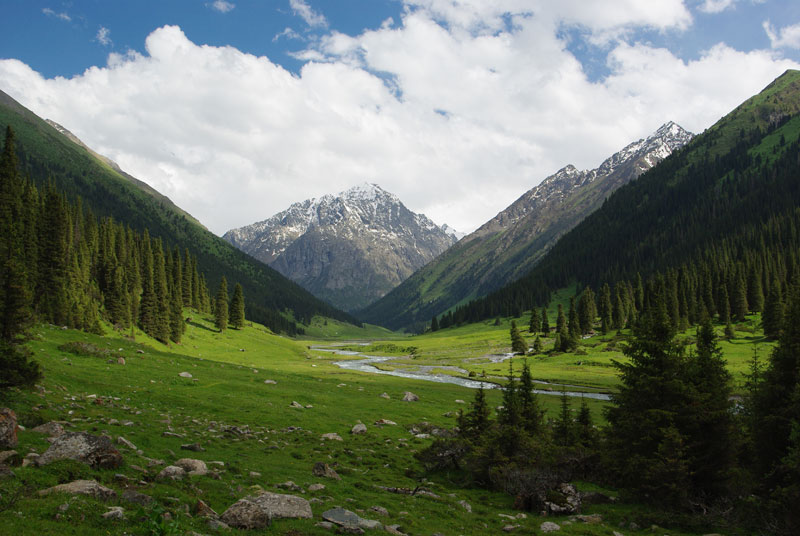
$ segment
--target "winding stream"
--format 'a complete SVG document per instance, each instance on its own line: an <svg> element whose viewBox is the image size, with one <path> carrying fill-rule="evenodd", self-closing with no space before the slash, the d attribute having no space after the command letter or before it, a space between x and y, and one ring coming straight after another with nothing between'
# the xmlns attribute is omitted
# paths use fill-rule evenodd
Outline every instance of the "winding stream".
<svg viewBox="0 0 800 536"><path fill-rule="evenodd" d="M397 357L379 356L371 356L359 352L326 347L313 346L312 350L332 353L353 358L333 363L343 369L370 373L387 375L411 379L453 384L475 389L482 387L486 389L502 388L495 383L480 381L444 374L421 371L393 370L382 370L374 365L394 359ZM596 393L573 391L566 391L566 395L572 397L582 397L600 400L610 400L610 395L603 393ZM560 390L533 389L538 394L559 396L564 392ZM537 380L533 383L562 388L566 387L577 388L576 386L557 384ZM461 371L456 367L437 366L433 367L423 367L423 369L452 369Z"/></svg>

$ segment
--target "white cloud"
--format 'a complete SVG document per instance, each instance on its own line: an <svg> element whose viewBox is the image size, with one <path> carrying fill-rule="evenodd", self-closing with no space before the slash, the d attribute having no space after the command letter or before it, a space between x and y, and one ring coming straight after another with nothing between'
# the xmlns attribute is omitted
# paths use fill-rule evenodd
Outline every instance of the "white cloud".
<svg viewBox="0 0 800 536"><path fill-rule="evenodd" d="M699 6L699 10L705 13L714 14L719 13L733 7L735 0L704 0L703 4Z"/></svg>
<svg viewBox="0 0 800 536"><path fill-rule="evenodd" d="M800 23L784 27L776 31L769 21L764 21L762 25L770 40L771 46L774 49L781 48L800 49Z"/></svg>
<svg viewBox="0 0 800 536"><path fill-rule="evenodd" d="M50 8L43 8L41 12L47 16L56 18L62 20L66 22L70 22L72 20L70 16L65 12L59 13Z"/></svg>
<svg viewBox="0 0 800 536"><path fill-rule="evenodd" d="M225 0L215 0L214 2L208 3L206 5L217 11L222 12L220 13L225 13L229 12L235 8L235 4Z"/></svg>
<svg viewBox="0 0 800 536"><path fill-rule="evenodd" d="M272 42L276 42L282 38L293 39L304 39L299 34L290 27L286 27L283 31L277 34L273 37Z"/></svg>
<svg viewBox="0 0 800 536"><path fill-rule="evenodd" d="M321 14L315 11L303 0L289 0L290 5L294 13L299 16L311 27L327 27L328 24L326 18Z"/></svg>
<svg viewBox="0 0 800 536"><path fill-rule="evenodd" d="M0 61L2 88L37 113L65 125L96 150L116 160L126 170L166 194L217 233L268 217L298 200L335 192L369 180L400 196L410 208L465 232L476 228L551 173L570 163L580 168L596 167L604 158L670 120L700 132L788 68L800 67L771 51L740 52L720 43L688 63L668 51L621 38L609 42L611 75L592 83L558 36L564 24L577 25L596 35L644 26L669 32L682 31L690 21L679 2L603 2L604 12L597 21L580 11L578 0L536 3L532 12L530 0L481 1L414 0L400 20L354 37L332 31L302 55L311 60L295 75L263 57L251 56L231 47L199 46L172 25L157 29L146 39L146 53L110 54L108 64L69 78L46 79L16 59Z"/></svg>
<svg viewBox="0 0 800 536"><path fill-rule="evenodd" d="M109 46L112 44L112 40L110 38L110 33L111 33L109 29L101 26L98 30L96 35L96 39L101 45L105 46Z"/></svg>

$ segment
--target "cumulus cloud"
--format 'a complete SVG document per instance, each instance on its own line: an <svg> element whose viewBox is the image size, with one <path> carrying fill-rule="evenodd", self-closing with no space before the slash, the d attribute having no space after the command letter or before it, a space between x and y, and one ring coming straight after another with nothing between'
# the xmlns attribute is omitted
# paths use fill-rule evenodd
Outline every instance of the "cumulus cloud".
<svg viewBox="0 0 800 536"><path fill-rule="evenodd" d="M101 26L98 30L96 35L96 39L101 45L105 46L109 46L112 44L112 40L110 38L110 31L108 28Z"/></svg>
<svg viewBox="0 0 800 536"><path fill-rule="evenodd" d="M216 0L213 2L205 4L211 8L222 13L226 13L229 12L235 8L235 4L232 3L225 0Z"/></svg>
<svg viewBox="0 0 800 536"><path fill-rule="evenodd" d="M777 30L773 27L769 21L764 21L763 27L769 38L773 49L781 48L800 49L800 23L784 27Z"/></svg>
<svg viewBox="0 0 800 536"><path fill-rule="evenodd" d="M300 16L310 27L327 27L328 24L326 18L321 14L315 11L303 0L289 0L290 5L295 15Z"/></svg>
<svg viewBox="0 0 800 536"><path fill-rule="evenodd" d="M56 12L50 8L43 8L42 13L49 17L57 18L66 22L70 22L72 20L69 14L65 12Z"/></svg>
<svg viewBox="0 0 800 536"><path fill-rule="evenodd" d="M303 53L310 61L295 75L269 60L234 49L192 43L177 26L166 26L150 33L143 53L111 54L106 66L92 68L72 78L46 79L16 59L0 61L3 89L39 114L65 125L88 144L167 195L217 233L269 217L295 201L338 191L368 180L398 195L410 208L465 232L476 228L550 174L570 163L582 169L596 167L604 158L671 119L693 131L701 131L787 69L799 66L771 51L740 52L721 43L687 62L669 51L619 37L609 44L609 76L591 82L559 36L562 25L571 24L598 35L638 26L679 33L690 21L680 2L604 2L598 21L581 12L579 0L534 3L529 0L409 0L401 19L356 36L330 32Z"/></svg>
<svg viewBox="0 0 800 536"><path fill-rule="evenodd" d="M300 35L290 27L286 27L283 31L277 34L273 37L272 42L278 42L281 38L294 39L302 39L302 36Z"/></svg>
<svg viewBox="0 0 800 536"><path fill-rule="evenodd" d="M729 8L733 7L734 3L734 0L705 0L703 4L699 6L699 10L705 13L713 14L722 12Z"/></svg>

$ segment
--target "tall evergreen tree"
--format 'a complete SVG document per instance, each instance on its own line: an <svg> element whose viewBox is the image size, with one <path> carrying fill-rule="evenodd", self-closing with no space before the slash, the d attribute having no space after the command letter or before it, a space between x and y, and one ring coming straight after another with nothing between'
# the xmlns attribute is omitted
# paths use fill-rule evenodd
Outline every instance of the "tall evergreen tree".
<svg viewBox="0 0 800 536"><path fill-rule="evenodd" d="M512 352L517 353L525 354L527 351L527 345L521 335L517 326L516 321L512 320L511 323L510 332L511 346Z"/></svg>
<svg viewBox="0 0 800 536"><path fill-rule="evenodd" d="M781 286L776 278L772 284L766 301L762 318L763 327L765 336L771 339L777 339L780 335L783 323L784 307L781 290Z"/></svg>
<svg viewBox="0 0 800 536"><path fill-rule="evenodd" d="M215 324L221 333L226 330L228 323L228 299L227 282L225 276L222 276L217 294L216 294L214 306Z"/></svg>
<svg viewBox="0 0 800 536"><path fill-rule="evenodd" d="M541 331L544 336L549 338L550 332L550 328L548 318L548 313L546 307L542 307L542 312L541 316L542 320Z"/></svg>
<svg viewBox="0 0 800 536"><path fill-rule="evenodd" d="M531 308L531 314L529 324L529 333L532 335L536 333L540 330L541 326L541 319L538 310L535 308Z"/></svg>
<svg viewBox="0 0 800 536"><path fill-rule="evenodd" d="M243 292L241 285L238 282L235 286L230 308L230 324L236 329L241 329L245 323L245 306Z"/></svg>
<svg viewBox="0 0 800 536"><path fill-rule="evenodd" d="M518 394L520 410L520 416L523 428L531 434L536 434L541 431L543 424L543 417L544 413L541 409L538 402L538 398L534 390L533 381L529 365L527 359L523 361L523 366L519 381Z"/></svg>

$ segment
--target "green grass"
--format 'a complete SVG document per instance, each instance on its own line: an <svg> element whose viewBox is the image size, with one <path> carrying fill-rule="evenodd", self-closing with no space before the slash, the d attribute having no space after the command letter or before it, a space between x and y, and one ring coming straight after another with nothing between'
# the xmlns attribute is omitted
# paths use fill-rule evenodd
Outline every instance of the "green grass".
<svg viewBox="0 0 800 536"><path fill-rule="evenodd" d="M30 347L46 373L39 390L10 390L0 393L0 405L14 408L27 430L19 432L18 459L31 451L44 452L49 444L32 427L51 420L67 421L70 429L127 438L142 450L142 456L121 446L126 463L118 470L95 470L71 461L42 467L13 467L17 478L0 481L0 534L170 534L167 526L148 533L147 524L157 525L160 510L171 512L176 535L192 531L210 533L203 520L186 514L200 497L220 514L237 500L259 489L277 491L275 485L290 479L305 489L315 481L326 485L325 491L300 495L322 499L312 505L315 520L276 520L268 534L331 534L314 526L324 510L339 505L388 524L399 524L407 534L497 534L509 521L498 514L514 514L511 496L479 489L462 488L448 475L427 475L424 482L412 454L432 441L413 437L408 428L423 421L445 427L454 426L454 410L466 407L455 400L471 400L474 391L457 386L345 371L332 364L338 358L308 349L317 341L298 341L274 335L258 324L217 334L210 319L194 313L182 344L166 347L137 332L135 342L112 330L104 337L44 325L35 327ZM439 365L465 364L464 368L484 366L468 361L507 347L508 319L499 326L480 324L439 332L427 336L371 342L372 348L400 355L413 345L419 353L405 361ZM93 478L121 493L125 487L116 474L124 475L132 487L155 498L156 507L140 509L122 501L102 503L92 499L37 495L37 490L79 478ZM183 456L225 462L218 479L196 476L184 482L166 483L153 479L160 466L141 472L153 458L168 464ZM560 534L610 536L621 522L646 519L648 513L638 506L588 507L585 513L601 512L608 521L602 525L566 524L567 518L552 518L563 527ZM586 384L611 385L612 379L593 379L599 366L571 366L572 355L533 360L534 373ZM125 357L126 364L109 363L107 358L63 352L58 347L76 340ZM441 498L412 497L384 492L375 486L414 487L422 483ZM329 464L343 477L339 482L312 477L311 468L319 460ZM748 360L754 342L742 337L730 345L738 363ZM111 522L99 517L109 504L125 507L127 521ZM536 533L543 519L531 514L518 522L520 533ZM554 416L560 398L540 395L541 404ZM366 436L352 436L348 430L359 420L369 426ZM223 432L227 426L249 427L252 433L247 437ZM180 450L180 444L199 442L206 451L197 453ZM325 432L338 432L344 442L324 442L319 437ZM420 396L420 402L406 403L400 399L407 389ZM390 510L386 520L368 510L374 504ZM500 404L500 391L487 392L491 406ZM595 420L600 420L602 403L590 401ZM382 417L397 422L398 426L373 426ZM168 428L185 436L181 438L161 437ZM457 503L465 499L474 509L469 515ZM311 408L289 408L293 400ZM192 373L191 380L177 376L183 370ZM504 374L508 363L502 363L496 373ZM586 361L600 358L581 355ZM687 534L670 529L668 534ZM58 508L70 504L64 513Z"/></svg>

